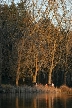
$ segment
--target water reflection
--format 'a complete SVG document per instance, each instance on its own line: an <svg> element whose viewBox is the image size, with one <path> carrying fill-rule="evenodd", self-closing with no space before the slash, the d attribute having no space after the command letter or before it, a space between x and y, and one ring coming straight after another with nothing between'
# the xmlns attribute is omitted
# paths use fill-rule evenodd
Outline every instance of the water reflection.
<svg viewBox="0 0 72 108"><path fill-rule="evenodd" d="M0 94L0 108L72 108L72 96L61 95L57 95L55 94L56 95L52 94L14 94L16 95L12 94L2 94L4 95Z"/></svg>

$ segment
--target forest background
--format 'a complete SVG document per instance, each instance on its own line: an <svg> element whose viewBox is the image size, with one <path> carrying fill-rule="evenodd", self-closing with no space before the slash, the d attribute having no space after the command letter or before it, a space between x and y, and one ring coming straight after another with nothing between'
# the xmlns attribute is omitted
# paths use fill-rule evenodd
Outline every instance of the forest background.
<svg viewBox="0 0 72 108"><path fill-rule="evenodd" d="M0 84L10 84L14 85L16 84L17 86L23 84L31 85L33 83L50 84L54 83L55 87L58 86L58 87L64 84L70 87L72 87L72 17L71 4L72 4L71 0L68 0L70 4L68 8L65 0L62 0L55 1L47 0L49 1L43 0L41 2L39 6L37 0L20 0L20 2L16 4L15 4L14 0L12 0L11 4L6 3L2 1L0 4Z"/></svg>

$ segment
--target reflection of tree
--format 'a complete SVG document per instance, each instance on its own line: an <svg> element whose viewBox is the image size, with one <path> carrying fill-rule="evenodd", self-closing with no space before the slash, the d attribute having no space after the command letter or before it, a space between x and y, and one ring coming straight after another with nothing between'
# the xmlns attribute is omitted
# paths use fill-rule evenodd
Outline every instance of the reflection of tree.
<svg viewBox="0 0 72 108"><path fill-rule="evenodd" d="M49 95L48 98L48 104L49 108L53 108L54 106L53 107L54 97L55 99L54 95Z"/></svg>
<svg viewBox="0 0 72 108"><path fill-rule="evenodd" d="M19 101L17 96L16 99L16 108L19 108L19 103L18 105Z"/></svg>
<svg viewBox="0 0 72 108"><path fill-rule="evenodd" d="M37 107L39 108L44 107L53 108L55 106L53 106L55 95L47 94L40 94L42 95L37 95L35 99L34 98L34 102L36 106Z"/></svg>
<svg viewBox="0 0 72 108"><path fill-rule="evenodd" d="M63 95L59 95L59 94L55 97L54 98L53 105L54 107L52 108L66 108L71 107L70 103L71 101L71 97L67 95L61 94ZM68 106L67 107L67 105L68 105Z"/></svg>
<svg viewBox="0 0 72 108"><path fill-rule="evenodd" d="M38 107L37 104L36 98L34 98L33 101L33 108L37 108Z"/></svg>

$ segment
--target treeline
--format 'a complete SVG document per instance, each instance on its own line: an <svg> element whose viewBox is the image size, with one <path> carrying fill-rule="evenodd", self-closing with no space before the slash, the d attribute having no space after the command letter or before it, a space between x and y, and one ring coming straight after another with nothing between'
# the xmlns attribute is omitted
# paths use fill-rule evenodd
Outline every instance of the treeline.
<svg viewBox="0 0 72 108"><path fill-rule="evenodd" d="M7 84L17 84L15 85L22 84L26 84L30 85L33 83L40 83L44 84L48 83L49 84L54 83L55 86L60 86L64 84L65 84L70 87L72 87L72 50L71 41L72 31L65 30L61 28L55 27L54 26L51 21L47 16L41 17L42 18L38 21L34 20L32 15L26 7L26 5L23 1L15 5L14 1L10 4L12 5L4 4L0 4L0 83Z"/></svg>

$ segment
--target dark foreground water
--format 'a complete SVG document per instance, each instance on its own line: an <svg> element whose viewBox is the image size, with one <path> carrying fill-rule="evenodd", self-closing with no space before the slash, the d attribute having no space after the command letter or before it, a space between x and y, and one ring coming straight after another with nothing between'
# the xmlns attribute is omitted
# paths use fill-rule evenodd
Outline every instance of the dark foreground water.
<svg viewBox="0 0 72 108"><path fill-rule="evenodd" d="M17 94L0 94L0 108L72 108L72 96L62 95L58 94L60 95L48 94L19 94L21 95Z"/></svg>

